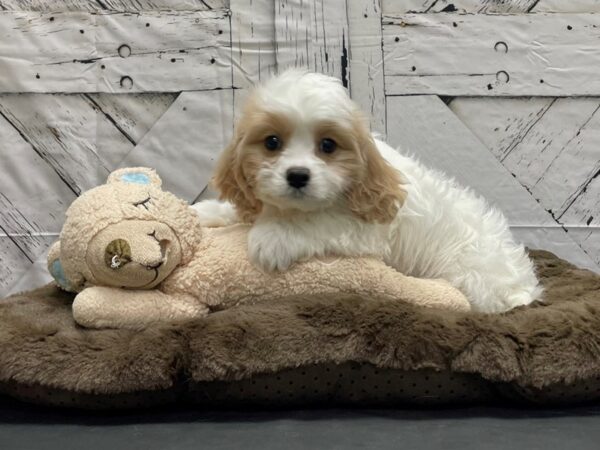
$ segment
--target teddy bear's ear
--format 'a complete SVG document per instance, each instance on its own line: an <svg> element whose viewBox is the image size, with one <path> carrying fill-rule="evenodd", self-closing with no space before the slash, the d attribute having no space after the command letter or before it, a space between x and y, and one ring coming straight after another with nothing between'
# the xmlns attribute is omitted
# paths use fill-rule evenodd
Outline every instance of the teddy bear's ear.
<svg viewBox="0 0 600 450"><path fill-rule="evenodd" d="M47 260L47 264L48 270L54 279L57 284L63 289L69 291L69 284L63 269L60 259L60 241L56 241L50 248Z"/></svg>
<svg viewBox="0 0 600 450"><path fill-rule="evenodd" d="M48 271L52 276L59 287L70 292L77 292L79 287L83 284L83 278L74 281L68 279L64 271L64 269L60 260L60 241L56 241L50 248L48 255L47 262Z"/></svg>
<svg viewBox="0 0 600 450"><path fill-rule="evenodd" d="M118 169L111 173L108 178L107 183L115 183L119 182L135 184L161 186L162 182L160 178L153 169L142 167L137 167L133 168L126 168Z"/></svg>

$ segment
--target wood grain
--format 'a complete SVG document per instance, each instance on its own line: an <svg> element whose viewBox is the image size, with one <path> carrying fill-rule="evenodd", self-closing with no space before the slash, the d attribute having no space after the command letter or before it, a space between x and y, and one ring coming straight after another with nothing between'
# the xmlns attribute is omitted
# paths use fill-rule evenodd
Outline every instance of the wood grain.
<svg viewBox="0 0 600 450"><path fill-rule="evenodd" d="M120 95L112 94L86 94L86 97L109 121L98 120L98 135L103 136L114 132L113 127L115 127L135 146L170 106L176 98L178 94L166 93L147 93L141 94Z"/></svg>
<svg viewBox="0 0 600 450"><path fill-rule="evenodd" d="M107 92L111 93L148 92L176 92L189 89L199 90L231 87L231 63L229 14L225 9L189 12L155 12L97 14L78 12L41 13L33 12L0 12L0 72L6 75L0 78L0 92Z"/></svg>
<svg viewBox="0 0 600 450"><path fill-rule="evenodd" d="M393 0L383 0L383 9L385 14L392 13L437 13L441 12L462 14L467 13L476 13L480 14L489 13L515 13L528 12L538 5L539 0L405 0L401 1Z"/></svg>
<svg viewBox="0 0 600 450"><path fill-rule="evenodd" d="M348 59L348 26L346 0L315 0L309 3L302 0L277 0L275 10L275 43L277 64L279 71L289 67L302 67L318 72L327 74L341 79L345 86L349 86Z"/></svg>
<svg viewBox="0 0 600 450"><path fill-rule="evenodd" d="M527 191L458 119L437 96L405 96L387 98L388 117L394 116L399 118L389 130L389 143L400 146L403 152L413 153L428 166L441 170L454 177L462 184L470 187L504 212L511 225L515 226L514 232L527 245L539 245L583 266L599 271L600 267L596 265ZM540 240L540 233L544 234L544 239Z"/></svg>
<svg viewBox="0 0 600 450"><path fill-rule="evenodd" d="M216 90L218 91L183 92L134 149L119 163L119 167L138 166L155 167L162 178L165 189L190 202L196 199L209 182L213 166L221 150L225 148L232 134L233 106L232 90Z"/></svg>
<svg viewBox="0 0 600 450"><path fill-rule="evenodd" d="M43 12L66 11L76 11L97 12L106 11L129 12L137 12L147 10L205 10L225 8L228 6L227 0L63 0L59 1L55 0L0 0L0 10L13 11L38 11Z"/></svg>
<svg viewBox="0 0 600 450"><path fill-rule="evenodd" d="M369 117L372 131L379 133L382 137L386 137L386 120L385 93L383 67L383 55L381 41L381 6L379 0L355 0L348 3L349 38L349 49L350 57L349 70L351 75L350 80L350 92L352 97Z"/></svg>
<svg viewBox="0 0 600 450"><path fill-rule="evenodd" d="M600 94L600 81L596 74L600 61L600 48L597 44L600 16L589 14L458 15L445 13L427 14L383 15L383 41L387 95L428 94L459 96L579 96Z"/></svg>

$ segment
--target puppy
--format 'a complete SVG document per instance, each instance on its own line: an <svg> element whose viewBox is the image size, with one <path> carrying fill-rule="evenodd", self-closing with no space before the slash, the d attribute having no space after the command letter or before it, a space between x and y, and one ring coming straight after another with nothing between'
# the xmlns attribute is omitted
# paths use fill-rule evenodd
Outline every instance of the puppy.
<svg viewBox="0 0 600 450"><path fill-rule="evenodd" d="M253 222L248 239L249 256L252 262L268 271L284 270L296 261L326 254L348 255L378 255L400 272L417 277L446 279L463 292L477 311L499 312L534 301L541 293L533 266L522 245L516 243L502 214L489 206L483 199L442 173L426 168L413 158L403 155L372 136L364 117L338 80L321 74L289 70L258 87L251 93L235 129L233 139L218 161L213 181L225 203L204 202L194 205L206 226L220 226L239 220Z"/></svg>

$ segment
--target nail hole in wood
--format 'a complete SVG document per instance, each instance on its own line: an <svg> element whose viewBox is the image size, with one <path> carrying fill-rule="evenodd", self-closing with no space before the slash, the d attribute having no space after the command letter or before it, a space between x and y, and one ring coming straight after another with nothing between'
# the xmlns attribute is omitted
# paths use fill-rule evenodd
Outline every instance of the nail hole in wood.
<svg viewBox="0 0 600 450"><path fill-rule="evenodd" d="M148 23L145 24L146 27L150 27L150 24Z"/></svg>
<svg viewBox="0 0 600 450"><path fill-rule="evenodd" d="M493 88L491 84L488 84L487 87L488 90L492 90Z"/></svg>
<svg viewBox="0 0 600 450"><path fill-rule="evenodd" d="M453 27L458 27L457 23L455 22L453 22Z"/></svg>
<svg viewBox="0 0 600 450"><path fill-rule="evenodd" d="M568 30L572 30L572 26L570 25L568 25L567 28Z"/></svg>
<svg viewBox="0 0 600 450"><path fill-rule="evenodd" d="M50 21L52 22L56 19L54 17L50 17L49 20Z"/></svg>
<svg viewBox="0 0 600 450"><path fill-rule="evenodd" d="M128 45L124 44L118 48L118 53L120 57L125 58L129 57L131 54L131 49Z"/></svg>
<svg viewBox="0 0 600 450"><path fill-rule="evenodd" d="M364 14L364 18L368 18L368 15L366 14Z"/></svg>
<svg viewBox="0 0 600 450"><path fill-rule="evenodd" d="M125 89L131 89L133 85L133 82L131 77L127 76L123 76L120 80L120 86Z"/></svg>
<svg viewBox="0 0 600 450"><path fill-rule="evenodd" d="M212 63L210 64L214 64L216 62L215 58L211 58L210 62Z"/></svg>
<svg viewBox="0 0 600 450"><path fill-rule="evenodd" d="M412 66L411 69L413 72L416 71L416 67L414 66Z"/></svg>
<svg viewBox="0 0 600 450"><path fill-rule="evenodd" d="M105 65L101 65L101 69L105 70L103 69L105 69Z"/></svg>
<svg viewBox="0 0 600 450"><path fill-rule="evenodd" d="M187 111L187 107L184 106L182 109L183 111Z"/></svg>
<svg viewBox="0 0 600 450"><path fill-rule="evenodd" d="M38 74L36 74L35 77L36 79L40 79L40 75Z"/></svg>
<svg viewBox="0 0 600 450"><path fill-rule="evenodd" d="M218 30L218 34L223 34L223 30Z"/></svg>
<svg viewBox="0 0 600 450"><path fill-rule="evenodd" d="M497 41L494 47L495 51L500 52L507 53L508 51L508 47L506 43L502 41Z"/></svg>
<svg viewBox="0 0 600 450"><path fill-rule="evenodd" d="M542 84L545 82L543 81L545 80L541 79L538 81Z"/></svg>
<svg viewBox="0 0 600 450"><path fill-rule="evenodd" d="M395 37L394 41L395 39L395 42L399 42L400 38L399 37Z"/></svg>
<svg viewBox="0 0 600 450"><path fill-rule="evenodd" d="M498 71L496 74L496 80L502 83L508 83L510 79L510 78L509 74L505 71Z"/></svg>
<svg viewBox="0 0 600 450"><path fill-rule="evenodd" d="M173 63L177 62L176 61L176 59L175 58L171 58L170 62L171 61Z"/></svg>
<svg viewBox="0 0 600 450"><path fill-rule="evenodd" d="M84 34L84 30L82 29L79 30L81 34Z"/></svg>

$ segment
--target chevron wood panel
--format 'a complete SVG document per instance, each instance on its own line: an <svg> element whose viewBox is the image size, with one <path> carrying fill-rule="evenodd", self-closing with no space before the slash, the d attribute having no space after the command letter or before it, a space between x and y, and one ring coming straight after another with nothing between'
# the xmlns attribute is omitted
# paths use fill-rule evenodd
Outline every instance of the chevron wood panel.
<svg viewBox="0 0 600 450"><path fill-rule="evenodd" d="M145 163L159 168L166 185L190 201L212 195L206 185L213 163L231 132L235 112L251 85L286 67L299 66L340 77L371 120L372 128L397 144L476 189L505 210L518 237L531 246L548 248L580 265L600 271L600 124L595 79L597 46L568 59L568 78L558 71L550 75L568 83L556 84L550 76L539 84L535 55L556 63L556 52L597 40L593 12L600 12L600 4L592 0L565 2L554 0L341 0L309 2L294 0L109 0L98 1L0 0L0 71L0 170L4 176L0 180L0 296L47 281L45 253L61 228L65 209L80 192L104 181L107 172L118 166ZM493 49L467 59L443 40L433 47L424 27L401 26L400 18L408 15L417 22L462 29L474 23L494 39L526 24L542 29L558 26L567 18L572 29L558 33L538 48L515 39L503 56ZM494 77L474 90L473 81L437 80L429 84L428 97L397 97L405 93L415 94L411 62L407 77L398 77L398 68L417 54L409 53L405 60L394 50L396 35L417 44L437 66L448 61L472 72L483 65ZM509 87L501 85L495 74L504 69L510 76ZM594 73L590 83L581 83L581 74ZM531 69L519 77L515 66ZM472 48L480 43L464 34ZM504 20L502 30L489 25Z"/></svg>

